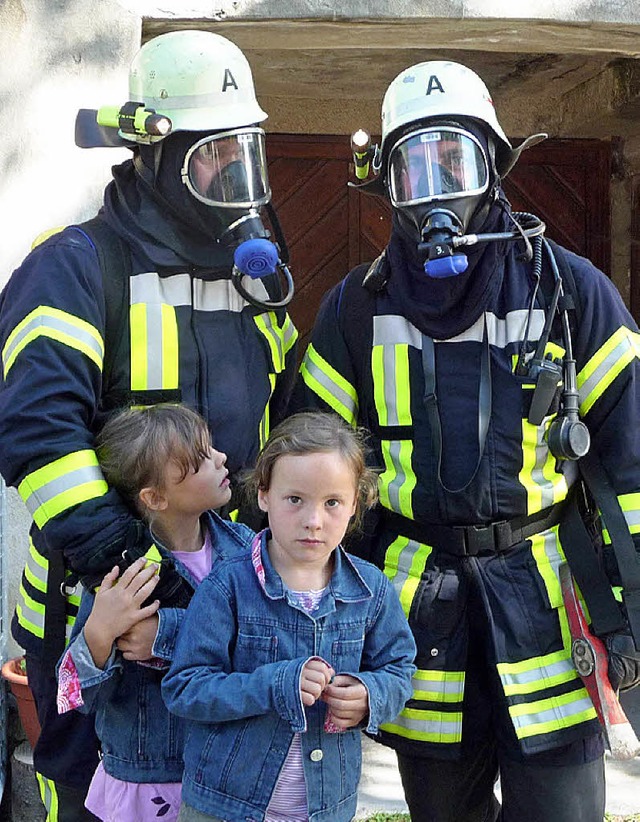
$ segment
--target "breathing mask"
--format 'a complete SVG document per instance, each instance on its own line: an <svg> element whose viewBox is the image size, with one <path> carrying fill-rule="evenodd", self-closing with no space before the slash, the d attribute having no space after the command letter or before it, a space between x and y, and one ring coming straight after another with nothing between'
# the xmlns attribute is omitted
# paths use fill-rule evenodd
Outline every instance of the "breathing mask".
<svg viewBox="0 0 640 822"><path fill-rule="evenodd" d="M473 133L457 125L442 124L413 130L401 136L390 150L386 178L390 200L404 225L416 237L427 275L433 277L449 277L462 273L467 267L467 257L462 253L453 253L454 239L463 237L479 207L484 200L490 184L490 170L488 150Z"/></svg>

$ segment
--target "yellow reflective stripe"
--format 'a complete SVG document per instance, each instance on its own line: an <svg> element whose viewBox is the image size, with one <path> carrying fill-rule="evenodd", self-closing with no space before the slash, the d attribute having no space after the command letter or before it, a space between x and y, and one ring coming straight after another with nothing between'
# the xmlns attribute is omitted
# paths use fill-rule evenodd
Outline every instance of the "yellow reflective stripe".
<svg viewBox="0 0 640 822"><path fill-rule="evenodd" d="M577 382L580 398L580 414L584 416L588 413L595 403L632 360L640 357L640 334L636 333L625 327L621 327L609 338L591 358L577 375Z"/></svg>
<svg viewBox="0 0 640 822"><path fill-rule="evenodd" d="M386 551L384 565L384 572L392 584L399 597L404 613L408 617L412 601L426 563L432 550L430 546L415 541L399 535L391 544Z"/></svg>
<svg viewBox="0 0 640 822"><path fill-rule="evenodd" d="M558 608L563 604L563 600L558 571L559 564L564 558L564 554L560 548L558 536L558 526L556 525L546 531L530 536L531 546L531 551L536 563L537 569L544 583L551 607Z"/></svg>
<svg viewBox="0 0 640 822"><path fill-rule="evenodd" d="M435 702L449 703L462 702L464 694L465 672L432 670L417 670L412 678L413 690L413 699Z"/></svg>
<svg viewBox="0 0 640 822"><path fill-rule="evenodd" d="M131 386L132 390L147 390L147 321L146 306L142 304L135 304L130 306L130 341L131 345L130 360Z"/></svg>
<svg viewBox="0 0 640 822"><path fill-rule="evenodd" d="M282 328L282 332L285 356L289 352L296 342L298 338L298 332L296 327L292 321L290 316L286 313Z"/></svg>
<svg viewBox="0 0 640 822"><path fill-rule="evenodd" d="M410 708L404 708L399 716L393 722L380 725L381 729L392 734L419 741L445 743L455 743L460 742L462 735L462 712L456 712L448 713Z"/></svg>
<svg viewBox="0 0 640 822"><path fill-rule="evenodd" d="M307 349L300 369L300 373L306 385L349 424L355 426L357 418L359 404L356 390L343 376L320 355L311 343Z"/></svg>
<svg viewBox="0 0 640 822"><path fill-rule="evenodd" d="M162 305L161 311L162 317L162 381L160 386L151 386L155 388L162 388L173 389L178 387L179 381L179 350L178 329L175 308L169 305ZM150 350L149 355L150 360L154 355Z"/></svg>
<svg viewBox="0 0 640 822"><path fill-rule="evenodd" d="M640 493L635 492L618 496L618 500L622 510L628 527L631 534L640 533ZM606 544L611 544L611 537L603 520L603 527L602 531L604 540Z"/></svg>
<svg viewBox="0 0 640 822"><path fill-rule="evenodd" d="M27 592L24 586L24 580L21 581L18 592L16 608L16 614L19 623L24 629L40 638L44 638L45 614L45 604L31 597ZM46 591L43 592L46 596Z"/></svg>
<svg viewBox="0 0 640 822"><path fill-rule="evenodd" d="M59 805L56 785L54 781L47 778L36 771L36 776L39 786L42 803L47 811L46 822L58 822L58 809Z"/></svg>
<svg viewBox="0 0 640 822"><path fill-rule="evenodd" d="M262 418L259 425L259 447L262 448L268 439L270 431L270 402L267 402ZM276 380L276 375L271 373L268 375L270 386L270 397L272 396L275 388Z"/></svg>
<svg viewBox="0 0 640 822"><path fill-rule="evenodd" d="M597 714L585 688L582 687L574 691L557 696L529 703L522 703L509 706L509 712L519 739L553 732L598 718Z"/></svg>
<svg viewBox="0 0 640 822"><path fill-rule="evenodd" d="M275 373L280 373L284 368L285 357L284 344L282 332L278 325L277 315L273 312L267 312L267 313L255 316L254 321L259 331L266 339L271 355L271 359Z"/></svg>
<svg viewBox="0 0 640 822"><path fill-rule="evenodd" d="M409 519L413 519L412 495L417 483L417 479L412 467L413 442L409 440L381 440L380 444L385 467L384 471L379 475L379 494L381 504L388 508L401 514Z"/></svg>
<svg viewBox="0 0 640 822"><path fill-rule="evenodd" d="M102 496L107 493L108 487L103 477L95 452L91 448L66 455L38 469L25 477L17 488L37 526L41 528L53 517L79 503Z"/></svg>
<svg viewBox="0 0 640 822"><path fill-rule="evenodd" d="M578 679L578 675L571 659L571 651L567 649L547 655L527 660L523 663L510 664L506 663L499 663L497 667L506 696L530 694Z"/></svg>
<svg viewBox="0 0 640 822"><path fill-rule="evenodd" d="M135 303L130 306L130 345L131 388L135 391L174 389L178 387L179 377L179 349L177 319L174 305L163 303Z"/></svg>
<svg viewBox="0 0 640 822"><path fill-rule="evenodd" d="M522 419L522 468L519 473L518 479L527 492L527 514L534 514L541 510L565 499L568 492L568 487L564 475L555 471L556 460L549 451L545 437L546 433L545 424L550 418L546 418L540 426L531 425L526 419Z"/></svg>
<svg viewBox="0 0 640 822"><path fill-rule="evenodd" d="M46 594L47 587L48 571L49 566L48 560L38 552L31 538L29 538L29 550L24 569L24 574L29 583L36 589Z"/></svg>
<svg viewBox="0 0 640 822"><path fill-rule="evenodd" d="M374 402L380 425L385 426L410 426L412 422L410 406L409 345L404 343L395 344L375 345L372 349L371 355L372 373L374 385Z"/></svg>
<svg viewBox="0 0 640 822"><path fill-rule="evenodd" d="M104 349L103 339L97 329L89 323L69 313L50 306L39 306L27 315L9 335L2 352L2 356L5 378L18 355L32 342L39 337L47 337L79 351L89 358L101 370L103 365Z"/></svg>

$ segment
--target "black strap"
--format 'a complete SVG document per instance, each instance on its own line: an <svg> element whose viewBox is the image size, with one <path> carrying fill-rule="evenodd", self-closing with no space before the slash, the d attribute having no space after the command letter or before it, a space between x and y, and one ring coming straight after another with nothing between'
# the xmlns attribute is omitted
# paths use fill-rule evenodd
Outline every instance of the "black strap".
<svg viewBox="0 0 640 822"><path fill-rule="evenodd" d="M431 546L436 550L455 556L465 557L472 556L491 555L504 552L537 533L544 531L558 523L562 515L563 505L561 503L542 510L534 515L495 522L483 525L451 526L411 520L387 509L383 509L383 521L394 531L415 541Z"/></svg>
<svg viewBox="0 0 640 822"><path fill-rule="evenodd" d="M439 483L448 493L458 493L466 489L475 477L482 461L491 414L492 400L492 386L490 362L490 346L485 314L483 326L483 345L478 396L478 457L474 468L468 480L458 488L449 488L442 478L442 454L443 450L441 424L437 401L436 378L435 347L434 341L426 335L422 335L422 361L424 381L424 391L423 402L428 415Z"/></svg>
<svg viewBox="0 0 640 822"><path fill-rule="evenodd" d="M64 650L66 642L66 598L63 587L65 581L66 569L64 557L62 551L54 550L48 558L47 588L45 602L45 617L43 647L43 665L53 671Z"/></svg>
<svg viewBox="0 0 640 822"><path fill-rule="evenodd" d="M623 588L623 597L630 629L637 649L640 650L640 559L614 489L611 484L603 466L593 448L579 463L581 472L600 512L610 536L620 575Z"/></svg>
<svg viewBox="0 0 640 822"><path fill-rule="evenodd" d="M572 573L588 606L593 631L598 636L622 630L626 627L622 612L613 594L610 582L600 565L594 546L593 539L585 523L584 513L578 507L576 494L572 494L572 498L567 501L566 509L559 527L560 542Z"/></svg>
<svg viewBox="0 0 640 822"><path fill-rule="evenodd" d="M86 234L92 242L96 250L102 274L103 291L105 300L106 321L105 326L105 354L103 368L103 384L105 388L107 392L111 382L111 374L114 363L118 361L122 346L129 344L127 331L129 311L129 276L131 272L131 262L129 248L115 231L101 217L97 216L74 227Z"/></svg>

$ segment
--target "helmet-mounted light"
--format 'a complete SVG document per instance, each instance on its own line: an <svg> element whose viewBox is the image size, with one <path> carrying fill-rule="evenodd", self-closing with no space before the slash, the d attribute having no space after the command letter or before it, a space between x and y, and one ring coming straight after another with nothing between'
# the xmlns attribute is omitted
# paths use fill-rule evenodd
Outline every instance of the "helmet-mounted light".
<svg viewBox="0 0 640 822"><path fill-rule="evenodd" d="M117 128L124 136L131 135L136 138L164 138L172 131L172 121L164 115L156 113L155 109L145 107L145 103L130 101L120 107L114 106L104 106L97 110L96 119L99 126Z"/></svg>

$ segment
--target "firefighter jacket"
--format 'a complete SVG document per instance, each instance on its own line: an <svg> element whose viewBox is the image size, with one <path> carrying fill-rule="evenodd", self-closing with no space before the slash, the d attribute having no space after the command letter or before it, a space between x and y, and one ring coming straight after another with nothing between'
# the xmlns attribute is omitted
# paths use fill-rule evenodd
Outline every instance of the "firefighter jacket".
<svg viewBox="0 0 640 822"><path fill-rule="evenodd" d="M132 558L150 549L150 535L103 478L92 443L106 411L122 405L182 400L207 418L217 447L226 451L231 474L252 463L274 420L283 413L294 372L296 331L286 311L260 311L241 298L228 279L209 279L194 268L151 269L131 251L122 287L107 291L95 245L81 227L69 227L35 248L11 277L0 298L0 349L2 353L2 380L0 386L0 470L8 485L15 486L33 518L28 558L22 578L12 629L16 641L31 653L41 653L45 627L45 609L50 559L63 553L69 567L79 574L100 578L128 549ZM67 591L66 618L68 635L79 603L79 592ZM261 281L251 282L256 296L266 297ZM122 307L106 304L118 299L122 296Z"/></svg>
<svg viewBox="0 0 640 822"><path fill-rule="evenodd" d="M539 288L529 317L533 282L530 263L521 261L516 243L505 243L500 251L500 285L476 319L452 335L434 339L397 311L394 290L403 279L392 263L388 283L374 295L361 286L367 266L359 266L325 296L302 364L293 406L329 409L370 430L375 463L380 468L378 522L372 526L369 543L348 547L380 565L396 587L419 648L411 698L398 720L384 727L385 742L408 753L455 757L461 745L468 633L465 604L471 585L483 604L487 622L487 658L497 674L505 707L523 754L552 749L599 732L595 710L570 658L571 641L557 571L564 557L558 513L577 481L576 463L554 459L544 436L557 412L557 395L539 425L528 421L533 386L531 378L517 375L515 366L525 334L529 337L528 357L541 335L547 312L543 289ZM631 534L640 533L640 438L637 418L640 399L640 335L612 282L585 259L560 249L572 271L580 304L579 321L572 335L578 374L580 414L614 486ZM438 547L438 526L468 526L457 545L445 550ZM564 336L554 327L546 352L560 358L564 352ZM527 537L504 522L535 523Z"/></svg>

